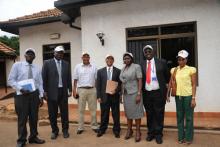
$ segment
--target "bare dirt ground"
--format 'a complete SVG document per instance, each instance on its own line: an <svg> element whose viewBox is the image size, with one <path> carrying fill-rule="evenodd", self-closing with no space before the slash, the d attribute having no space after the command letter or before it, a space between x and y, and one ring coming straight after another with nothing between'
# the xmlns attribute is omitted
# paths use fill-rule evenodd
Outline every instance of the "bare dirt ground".
<svg viewBox="0 0 220 147"><path fill-rule="evenodd" d="M36 145L28 144L25 146L30 147L85 147L138 147L142 147L146 146L151 147L161 147L159 146L168 147L182 147L186 145L179 145L176 140L177 135L177 131L165 130L164 133L164 143L161 145L156 144L155 139L151 142L145 141L146 134L146 130L142 130L142 138L141 142L137 143L134 142L134 137L129 140L124 140L125 130L126 129L122 129L121 138L117 139L113 136L111 128L109 129L103 137L97 138L95 133L88 127L86 127L86 131L79 135L76 134L76 125L70 125L70 138L66 139L63 138L61 132L56 140L51 140L50 135L51 131L50 126L39 126L39 134L40 138L46 139L46 143L42 145ZM15 147L16 143L17 135L17 129L16 122L14 121L1 120L0 125L0 147ZM194 143L189 146L192 147L220 147L220 134L208 133L195 133Z"/></svg>

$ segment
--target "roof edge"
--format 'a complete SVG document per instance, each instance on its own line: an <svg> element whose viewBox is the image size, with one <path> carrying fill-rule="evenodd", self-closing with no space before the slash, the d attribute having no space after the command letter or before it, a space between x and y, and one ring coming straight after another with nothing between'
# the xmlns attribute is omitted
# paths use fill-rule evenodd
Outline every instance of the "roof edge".
<svg viewBox="0 0 220 147"><path fill-rule="evenodd" d="M0 22L0 27L2 31L4 31L17 35L19 35L19 28L21 27L25 27L30 26L43 24L55 22L61 21L61 20L60 16L53 16L55 17L51 17L41 18L35 19L22 21L10 22Z"/></svg>

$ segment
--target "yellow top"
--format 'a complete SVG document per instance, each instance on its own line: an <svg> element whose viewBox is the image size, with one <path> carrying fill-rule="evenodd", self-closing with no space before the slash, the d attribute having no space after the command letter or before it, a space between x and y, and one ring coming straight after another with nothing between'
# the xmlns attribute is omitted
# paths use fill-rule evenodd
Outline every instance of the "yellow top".
<svg viewBox="0 0 220 147"><path fill-rule="evenodd" d="M194 67L189 66L185 65L181 70L179 66L177 67L176 78L177 88L176 95L179 96L191 96L192 94L192 88L191 75L195 73L196 73L196 68ZM171 72L171 74L173 73L175 68L172 68L170 72Z"/></svg>

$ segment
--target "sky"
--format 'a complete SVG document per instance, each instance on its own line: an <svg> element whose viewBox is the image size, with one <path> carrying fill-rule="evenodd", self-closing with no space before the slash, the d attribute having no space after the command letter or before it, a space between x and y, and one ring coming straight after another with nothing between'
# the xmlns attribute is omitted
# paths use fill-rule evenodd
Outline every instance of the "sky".
<svg viewBox="0 0 220 147"><path fill-rule="evenodd" d="M14 18L26 15L29 15L38 12L53 8L54 8L54 1L57 1L55 0L0 0L0 21L5 21ZM7 35L7 36L11 36L13 34L6 33L0 30L0 36Z"/></svg>

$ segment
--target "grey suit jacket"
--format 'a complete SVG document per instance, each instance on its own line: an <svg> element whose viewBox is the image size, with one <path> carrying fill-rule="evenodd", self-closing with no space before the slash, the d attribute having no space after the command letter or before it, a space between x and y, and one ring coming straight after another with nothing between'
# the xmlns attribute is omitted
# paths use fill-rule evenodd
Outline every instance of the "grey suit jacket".
<svg viewBox="0 0 220 147"><path fill-rule="evenodd" d="M132 63L128 68L129 69L125 69L125 67L123 67L120 75L120 80L122 81L123 85L123 90L126 90L126 93L129 94L133 94L138 92L138 79L142 78L142 74L140 65Z"/></svg>
<svg viewBox="0 0 220 147"><path fill-rule="evenodd" d="M58 87L59 77L57 69L55 60L53 59L48 59L50 60L46 60L44 63L42 71L43 85L44 91L48 93L48 99L51 100L57 101L58 93ZM69 66L69 65L66 61L62 60L62 77L64 97L67 101L68 97L68 90L71 91L72 91L72 87L71 72Z"/></svg>
<svg viewBox="0 0 220 147"><path fill-rule="evenodd" d="M96 86L97 94L97 98L101 98L102 102L106 102L107 98L107 94L105 93L106 89L107 77L107 71L106 67L99 69L97 73L97 79ZM113 67L112 80L113 81L115 81L119 83L118 86L117 90L116 88L116 93L113 95L110 96L114 97L114 100L119 101L120 96L121 82L119 78L120 73L120 69L119 69L115 67Z"/></svg>

